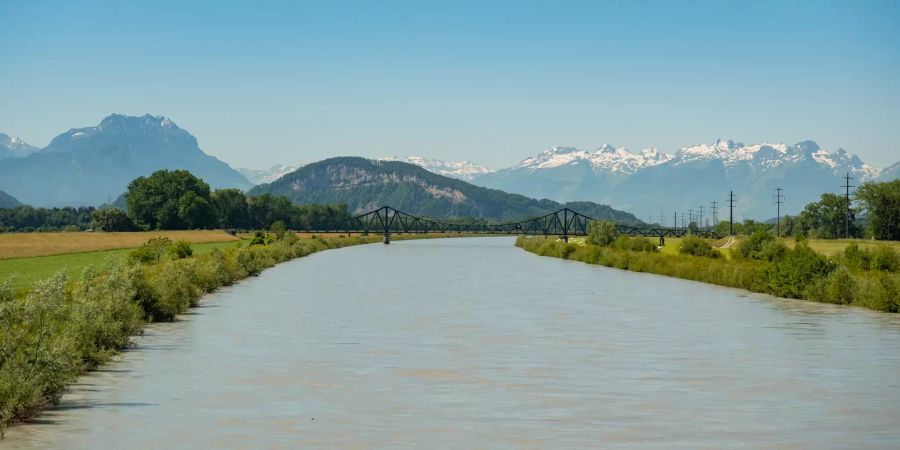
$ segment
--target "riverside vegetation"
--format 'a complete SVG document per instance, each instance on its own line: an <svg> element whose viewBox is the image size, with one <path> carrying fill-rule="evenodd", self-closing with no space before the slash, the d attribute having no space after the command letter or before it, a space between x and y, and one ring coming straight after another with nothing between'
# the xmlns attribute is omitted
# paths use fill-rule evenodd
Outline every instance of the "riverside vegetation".
<svg viewBox="0 0 900 450"><path fill-rule="evenodd" d="M275 264L323 250L380 241L380 237L298 238L292 233L281 233L280 239L266 238L263 245L242 246L195 255L187 242L155 237L130 253L129 257L111 259L99 266L90 266L75 280L69 280L64 270L37 282L24 294L16 295L7 281L0 282L0 434L9 423L30 417L43 408L58 402L66 386L86 371L106 362L114 354L129 345L131 336L139 334L146 322L174 320L177 315L196 305L202 295L254 275Z"/></svg>
<svg viewBox="0 0 900 450"><path fill-rule="evenodd" d="M856 305L880 311L896 313L900 311L900 256L890 246L880 246L872 249L862 248L854 243L830 258L815 251L801 239L791 248L769 233L760 231L741 241L737 249L717 249L701 238L689 236L682 241L678 254L663 254L650 239L616 236L614 224L603 222L592 222L585 244L565 243L559 240L539 237L519 237L515 244L527 251L543 256L551 256L639 272L646 272L731 287L782 297L845 305Z"/></svg>

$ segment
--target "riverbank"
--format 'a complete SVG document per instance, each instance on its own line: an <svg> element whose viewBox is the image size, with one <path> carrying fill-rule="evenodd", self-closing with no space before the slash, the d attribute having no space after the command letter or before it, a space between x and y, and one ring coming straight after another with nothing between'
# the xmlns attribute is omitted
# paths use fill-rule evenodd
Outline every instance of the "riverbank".
<svg viewBox="0 0 900 450"><path fill-rule="evenodd" d="M0 432L11 423L28 419L40 411L57 403L68 385L81 375L105 363L112 356L130 344L131 337L141 333L144 325L150 322L175 320L178 315L197 305L202 295L252 276L279 263L329 249L380 242L381 235L325 238L319 236L304 238L289 235L284 239L268 245L217 248L182 259L165 259L153 264L132 263L123 255L114 255L101 264L86 267L76 280L60 267L55 275L35 281L26 292L14 292L8 280L0 280ZM434 234L422 235L396 235L395 240L448 237Z"/></svg>
<svg viewBox="0 0 900 450"><path fill-rule="evenodd" d="M858 306L880 311L897 313L900 308L900 274L881 271L863 272L850 270L841 263L814 252L793 249L779 257L768 260L694 256L670 251L637 251L607 246L567 243L552 238L534 237L518 237L515 246L541 256L550 256L637 272L645 272L768 294L776 296L828 303Z"/></svg>

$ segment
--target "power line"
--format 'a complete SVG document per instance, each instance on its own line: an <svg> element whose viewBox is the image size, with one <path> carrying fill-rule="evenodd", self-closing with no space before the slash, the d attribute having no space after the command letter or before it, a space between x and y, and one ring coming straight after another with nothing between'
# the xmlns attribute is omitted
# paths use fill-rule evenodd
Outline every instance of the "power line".
<svg viewBox="0 0 900 450"><path fill-rule="evenodd" d="M850 184L850 180L856 178L850 177L849 171L845 176L845 184L840 187L846 188L845 189L846 213L845 218L845 238L848 239L850 238L849 233L849 224L851 212L850 193L850 188L856 186Z"/></svg>
<svg viewBox="0 0 900 450"><path fill-rule="evenodd" d="M714 227L718 225L718 218L717 214L718 208L717 206L718 202L716 201L712 201L711 204L711 209L712 219L713 225Z"/></svg>
<svg viewBox="0 0 900 450"><path fill-rule="evenodd" d="M698 226L702 229L704 227L703 220L704 222L704 217L703 210L704 212L704 207L705 206L701 205L699 207L699 222Z"/></svg>
<svg viewBox="0 0 900 450"><path fill-rule="evenodd" d="M783 203L784 197L782 188L776 188L776 194L772 197L774 197L777 210L777 219L776 232L776 236L781 237L780 230L780 207Z"/></svg>

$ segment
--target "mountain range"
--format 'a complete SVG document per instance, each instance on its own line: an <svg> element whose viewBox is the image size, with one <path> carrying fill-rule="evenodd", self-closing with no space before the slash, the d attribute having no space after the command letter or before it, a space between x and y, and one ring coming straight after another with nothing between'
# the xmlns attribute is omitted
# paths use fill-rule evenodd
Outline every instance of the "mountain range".
<svg viewBox="0 0 900 450"><path fill-rule="evenodd" d="M0 191L0 208L13 208L22 204L15 198L6 193L7 192Z"/></svg>
<svg viewBox="0 0 900 450"><path fill-rule="evenodd" d="M628 224L642 224L634 215L590 202L577 202L562 204L549 200L538 200L524 196L473 185L461 180L436 174L416 165L399 161L370 160L358 157L341 157L328 159L307 165L268 184L260 185L249 191L248 195L272 194L286 196L299 204L346 204L353 213L361 213L387 205L413 215L435 218L477 218L495 221L514 220L546 214L566 206L591 217L609 219Z"/></svg>
<svg viewBox="0 0 900 450"><path fill-rule="evenodd" d="M56 137L44 149L36 150L30 146L7 149L17 155L0 160L0 188L21 201L34 206L68 206L95 205L110 201L124 191L128 183L136 177L148 175L158 169L186 169L206 180L211 186L219 188L232 187L247 189L253 186L246 178L225 163L204 153L198 146L196 138L166 117L146 115L138 117L114 114L103 119L98 126L72 129Z"/></svg>
<svg viewBox="0 0 900 450"><path fill-rule="evenodd" d="M782 211L797 212L807 203L817 200L822 193L839 191L845 174L849 173L854 182L896 179L900 174L900 163L880 171L842 149L831 151L821 149L814 141L804 141L793 145L764 143L747 145L729 140L717 140L713 143L682 147L672 155L648 148L636 154L624 148L606 145L592 151L569 147L554 147L526 159L512 167L495 171L486 169L467 178L475 184L538 198L548 198L559 202L586 200L606 204L635 213L640 217L651 216L656 222L662 213L664 223L675 213L687 213L691 210L710 209L714 200L718 209L722 212L730 190L735 192L735 217L767 217L775 214L771 200L776 187L784 188L787 199ZM408 158L408 162L417 163L417 158Z"/></svg>

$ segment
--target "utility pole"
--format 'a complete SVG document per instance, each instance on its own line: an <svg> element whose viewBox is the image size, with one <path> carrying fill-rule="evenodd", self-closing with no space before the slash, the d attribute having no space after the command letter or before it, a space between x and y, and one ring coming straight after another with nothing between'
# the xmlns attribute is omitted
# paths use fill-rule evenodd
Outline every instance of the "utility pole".
<svg viewBox="0 0 900 450"><path fill-rule="evenodd" d="M664 211L660 210L659 215L659 225L660 227L664 227L664 217L663 212Z"/></svg>
<svg viewBox="0 0 900 450"><path fill-rule="evenodd" d="M712 226L715 227L718 225L718 220L717 214L718 208L717 206L718 202L716 201L711 201Z"/></svg>
<svg viewBox="0 0 900 450"><path fill-rule="evenodd" d="M688 227L689 229L690 224L694 222L694 212L693 210L689 210L688 213Z"/></svg>
<svg viewBox="0 0 900 450"><path fill-rule="evenodd" d="M730 234L734 235L733 227L733 223L734 201L734 196L733 191L730 191L729 198L729 212Z"/></svg>
<svg viewBox="0 0 900 450"><path fill-rule="evenodd" d="M850 177L849 171L845 176L845 184L841 186L845 188L846 213L845 218L845 238L848 239L850 238L849 233L849 223L851 212L851 205L849 195L849 189L856 186L850 185L850 180L855 178Z"/></svg>
<svg viewBox="0 0 900 450"><path fill-rule="evenodd" d="M780 237L780 207L783 203L784 197L782 188L778 187L774 196L776 206L777 210L776 235L778 237Z"/></svg>
<svg viewBox="0 0 900 450"><path fill-rule="evenodd" d="M703 212L704 210L704 206L700 204L699 209L699 220L698 227L701 229L705 228L703 223L704 221L704 216Z"/></svg>
<svg viewBox="0 0 900 450"><path fill-rule="evenodd" d="M673 227L677 232L678 226L678 217L677 212L678 211L674 212L673 221Z"/></svg>

